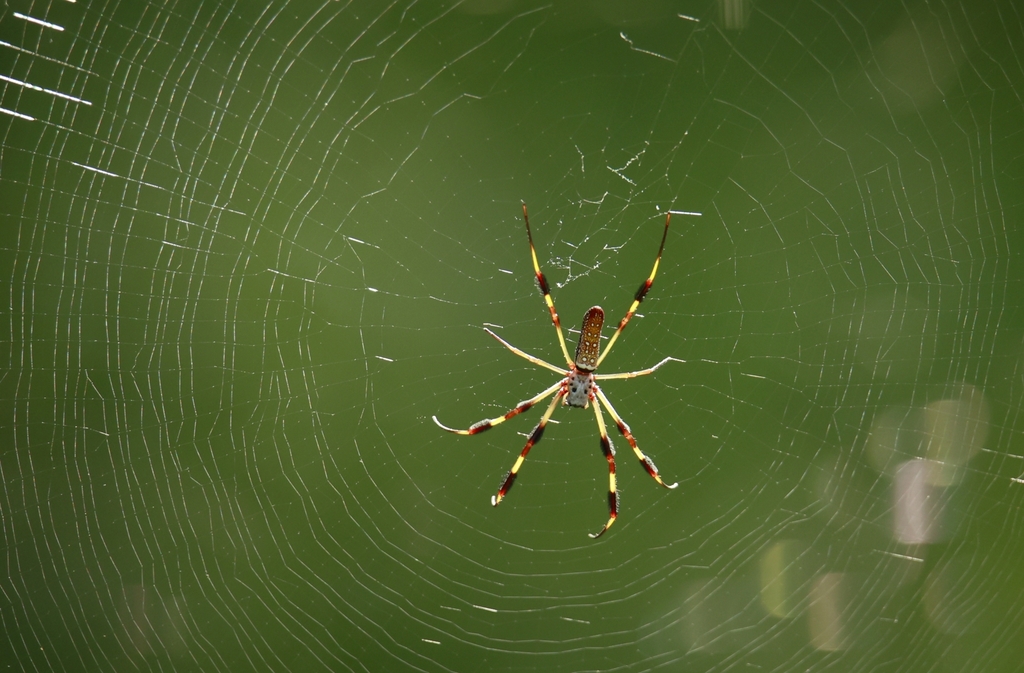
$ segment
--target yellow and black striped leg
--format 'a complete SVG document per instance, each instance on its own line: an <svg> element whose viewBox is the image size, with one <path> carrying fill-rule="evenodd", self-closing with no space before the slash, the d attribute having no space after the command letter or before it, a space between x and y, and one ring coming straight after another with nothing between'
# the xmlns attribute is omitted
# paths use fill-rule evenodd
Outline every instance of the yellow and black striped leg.
<svg viewBox="0 0 1024 673"><path fill-rule="evenodd" d="M564 392L560 392L552 400L538 424L534 429L516 461L506 476L496 495L492 497L491 504L496 507L505 496L515 482L518 472L532 447L541 439L547 424ZM563 382L559 382L556 387L561 386Z"/></svg>
<svg viewBox="0 0 1024 673"><path fill-rule="evenodd" d="M616 520L618 509L618 498L617 491L615 453L605 426L600 404L596 403L593 406L600 434L601 450L608 463L609 475L609 490L608 494L609 512L609 519L601 530L597 534L590 533L590 537L596 539L605 533Z"/></svg>
<svg viewBox="0 0 1024 673"><path fill-rule="evenodd" d="M441 428L452 433L462 435L473 435L491 428L531 408L540 401L557 391L562 385L562 380L532 398L521 402L504 415L491 419L482 420L463 430L451 428L440 423L436 416L432 416L435 423ZM556 401L561 396L556 396Z"/></svg>
<svg viewBox="0 0 1024 673"><path fill-rule="evenodd" d="M543 273L541 272L530 228L526 204L522 204L524 219L528 235L532 261L538 285L543 295L557 333L560 346L567 364L571 368L574 362L569 356L559 317L556 311L550 291L550 287Z"/></svg>
<svg viewBox="0 0 1024 673"><path fill-rule="evenodd" d="M679 483L667 484L664 482L652 460L641 451L627 424L623 421L601 389L595 385L595 391L599 401L607 410L615 422L621 434L626 438L645 471L659 484L669 489L673 489L677 487Z"/></svg>
<svg viewBox="0 0 1024 673"><path fill-rule="evenodd" d="M652 285L658 269L664 248L671 217L671 212L667 212L666 217L664 231L659 250L650 275L639 288L630 307L603 351L594 368L598 369L627 324L636 312Z"/></svg>

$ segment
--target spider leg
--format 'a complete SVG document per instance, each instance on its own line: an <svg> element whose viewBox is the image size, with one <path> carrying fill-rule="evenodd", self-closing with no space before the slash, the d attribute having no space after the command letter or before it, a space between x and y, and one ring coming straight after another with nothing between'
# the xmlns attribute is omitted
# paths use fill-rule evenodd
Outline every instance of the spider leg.
<svg viewBox="0 0 1024 673"><path fill-rule="evenodd" d="M625 379L648 375L652 373L665 364L670 361L684 363L687 361L671 357L667 357L652 367L642 370L631 372L607 374L594 374L594 378L598 380Z"/></svg>
<svg viewBox="0 0 1024 673"><path fill-rule="evenodd" d="M665 484L652 460L641 451L627 424L622 419L611 404L607 397L600 388L595 385L595 392L600 402L607 410L614 420L621 434L626 438L640 462L642 466L653 479L659 484L667 488L672 489L677 487L679 483Z"/></svg>
<svg viewBox="0 0 1024 673"><path fill-rule="evenodd" d="M595 539L604 534L617 518L618 506L618 497L617 493L615 453L607 432L602 413L600 404L595 403L593 407L600 435L601 450L608 463L609 477L609 490L608 494L609 518L603 528L597 534L589 533L590 537Z"/></svg>
<svg viewBox="0 0 1024 673"><path fill-rule="evenodd" d="M506 476L496 495L492 497L491 502L493 506L497 506L511 488L523 463L532 447L541 439L547 424L564 392L560 392L552 400L538 424L531 433L529 439L512 467ZM556 387L561 386L563 382L559 382ZM544 394L550 394L548 390Z"/></svg>
<svg viewBox="0 0 1024 673"><path fill-rule="evenodd" d="M559 317L556 311L550 292L550 287L543 273L541 272L533 240L528 218L526 203L522 203L523 213L528 236L532 261L537 281L557 332L559 343L567 364L571 368L574 361L570 358L561 326Z"/></svg>
<svg viewBox="0 0 1024 673"><path fill-rule="evenodd" d="M544 367L557 373L563 376L567 375L568 371L551 364L541 359L531 355L512 345L500 337L488 328L484 328L486 332L515 354L539 366Z"/></svg>
<svg viewBox="0 0 1024 673"><path fill-rule="evenodd" d="M608 354L623 330L635 313L652 285L660 263L666 240L671 216L671 210L666 215L665 226L662 240L651 273L637 291L633 302L600 356L594 369L598 368Z"/></svg>
<svg viewBox="0 0 1024 673"><path fill-rule="evenodd" d="M554 393L564 384L562 380L532 398L521 402L504 415L491 419L485 419L471 425L468 429L462 430L449 427L442 424L435 415L431 417L440 428L452 433L462 435L473 435L493 427L529 409L541 400ZM560 398L556 395L555 401ZM544 422L546 423L546 416Z"/></svg>

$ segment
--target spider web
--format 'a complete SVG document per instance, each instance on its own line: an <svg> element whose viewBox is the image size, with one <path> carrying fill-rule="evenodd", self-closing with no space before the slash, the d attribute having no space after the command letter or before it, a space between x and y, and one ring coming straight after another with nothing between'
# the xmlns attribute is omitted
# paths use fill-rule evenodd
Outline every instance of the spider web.
<svg viewBox="0 0 1024 673"><path fill-rule="evenodd" d="M700 670L1017 671L1022 656L1024 519L1022 249L1022 18L1014 2L812 3L562 3L472 2L107 3L23 1L0 9L0 113L5 359L2 374L0 661L13 670L420 670ZM541 413L537 408L482 435L459 438L436 429L430 416L457 427L500 414L557 380L487 337L484 325L532 355L561 363L554 332L535 286L520 210L523 201L570 343L586 308L599 303L617 321L652 265L666 209L702 214L674 217L656 283L601 371L631 371L677 357L652 375L602 386L675 492L654 485L618 435L620 519L599 542L586 538L605 521L607 477L592 413L560 407L500 508L487 504Z"/></svg>

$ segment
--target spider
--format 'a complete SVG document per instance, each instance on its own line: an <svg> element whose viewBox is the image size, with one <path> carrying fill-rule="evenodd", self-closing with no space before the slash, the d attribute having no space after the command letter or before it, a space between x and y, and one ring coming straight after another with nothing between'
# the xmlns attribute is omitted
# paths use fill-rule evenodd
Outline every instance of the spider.
<svg viewBox="0 0 1024 673"><path fill-rule="evenodd" d="M667 357L652 367L638 371L597 375L596 370L604 360L652 286L663 253L672 212L666 214L664 233L651 273L638 290L631 305L604 349L599 348L605 312L598 306L591 307L584 316L574 360L570 358L558 315L551 296L550 287L540 268L529 223L525 202L522 207L535 275L557 333L559 344L569 369L563 369L527 353L510 344L489 329L484 330L513 353L537 365L556 372L563 378L534 397L521 402L503 416L482 420L463 430L446 427L433 415L433 420L442 429L460 435L474 435L489 429L529 409L549 396L555 395L537 425L530 434L526 444L491 501L496 507L510 490L530 450L541 438L559 400L566 406L586 409L592 402L600 437L601 450L608 464L609 476L609 518L600 532L588 534L595 539L603 535L615 521L618 514L615 451L609 438L601 408L607 410L620 432L629 443L644 469L657 483L669 489L675 489L678 483L666 484L651 459L641 451L629 427L617 412L598 384L597 380L627 379L650 374L669 361L685 362L676 358Z"/></svg>

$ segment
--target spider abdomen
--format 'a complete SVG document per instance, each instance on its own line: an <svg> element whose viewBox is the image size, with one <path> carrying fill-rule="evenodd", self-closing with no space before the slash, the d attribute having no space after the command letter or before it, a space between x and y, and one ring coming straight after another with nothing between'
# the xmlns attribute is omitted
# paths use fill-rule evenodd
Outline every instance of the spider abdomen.
<svg viewBox="0 0 1024 673"><path fill-rule="evenodd" d="M581 327L579 340L575 354L575 367L590 373L596 369L600 353L600 338L604 320L604 312L600 306L593 306L585 314Z"/></svg>
<svg viewBox="0 0 1024 673"><path fill-rule="evenodd" d="M570 406L580 408L587 408L592 397L595 385L595 381L593 373L588 371L584 371L574 367L567 376L565 380L565 395L563 399L564 404Z"/></svg>

